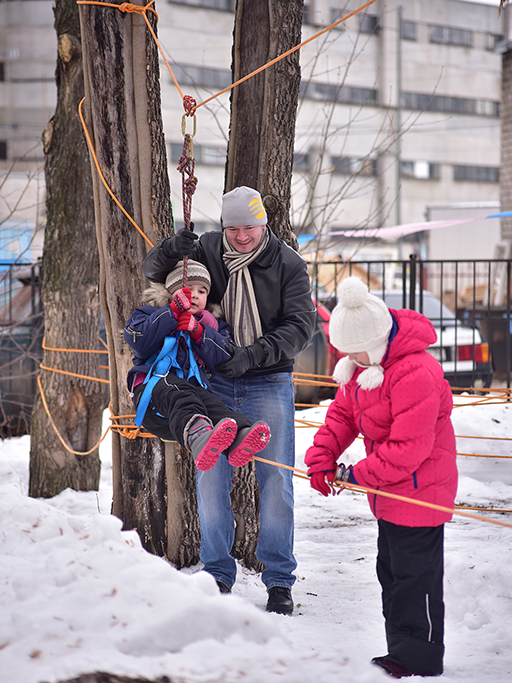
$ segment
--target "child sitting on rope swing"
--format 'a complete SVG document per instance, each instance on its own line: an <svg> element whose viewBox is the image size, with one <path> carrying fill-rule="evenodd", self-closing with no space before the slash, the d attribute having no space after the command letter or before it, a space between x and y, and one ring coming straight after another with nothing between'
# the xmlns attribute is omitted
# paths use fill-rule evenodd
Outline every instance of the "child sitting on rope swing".
<svg viewBox="0 0 512 683"><path fill-rule="evenodd" d="M124 328L124 339L134 352L133 365L128 374L128 387L137 409L135 422L138 427L142 425L151 433L165 441L175 440L191 452L199 470L206 471L213 467L221 454L225 453L232 467L240 467L249 462L254 454L264 449L270 439L270 429L264 421L252 423L249 417L226 407L222 401L211 393L207 376L216 365L230 359L232 354L225 347L234 344L230 326L205 308L211 285L209 272L203 264L188 259L187 276L187 287L183 287L183 261L179 262L168 275L164 284L152 283L143 293L143 306L133 312Z"/></svg>

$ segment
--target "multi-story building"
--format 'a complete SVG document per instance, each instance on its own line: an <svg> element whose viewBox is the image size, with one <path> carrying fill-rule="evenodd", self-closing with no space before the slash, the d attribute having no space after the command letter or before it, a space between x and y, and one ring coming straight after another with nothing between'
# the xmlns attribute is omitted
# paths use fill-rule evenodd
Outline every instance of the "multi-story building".
<svg viewBox="0 0 512 683"><path fill-rule="evenodd" d="M312 235L338 233L355 228L372 228L425 221L427 207L459 203L499 201L501 54L495 49L502 39L504 18L497 6L459 0L380 0L301 48L302 86L296 128L292 223L298 231ZM27 173L34 173L42 164L41 134L54 109L56 94L54 79L56 49L51 0L0 1L0 167L2 174L20 157L10 184L22 183ZM230 68L234 11L234 0L158 0L159 37L181 89L201 102L231 84ZM219 224L229 112L229 94L224 94L197 110L194 146L198 187L193 199L193 219L200 230L213 229ZM162 105L176 224L181 224L181 177L175 168L182 149L182 101L162 61ZM304 7L303 39L307 39L363 4L363 0L309 0ZM23 219L36 225L41 218L27 207ZM40 192L41 174L31 180ZM1 203L0 221L7 210Z"/></svg>

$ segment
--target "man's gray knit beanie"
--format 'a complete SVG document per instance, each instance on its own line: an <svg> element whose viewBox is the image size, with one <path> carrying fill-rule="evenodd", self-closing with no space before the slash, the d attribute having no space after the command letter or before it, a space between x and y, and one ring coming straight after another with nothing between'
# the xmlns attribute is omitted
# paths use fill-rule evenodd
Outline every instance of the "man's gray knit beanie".
<svg viewBox="0 0 512 683"><path fill-rule="evenodd" d="M245 186L240 186L223 195L222 202L222 228L238 226L253 226L266 225L267 221L267 216L260 193L256 190Z"/></svg>

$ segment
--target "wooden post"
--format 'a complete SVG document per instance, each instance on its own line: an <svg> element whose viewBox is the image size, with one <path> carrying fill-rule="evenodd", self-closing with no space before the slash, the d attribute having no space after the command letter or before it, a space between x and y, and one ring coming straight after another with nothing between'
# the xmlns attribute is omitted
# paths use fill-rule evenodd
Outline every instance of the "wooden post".
<svg viewBox="0 0 512 683"><path fill-rule="evenodd" d="M161 116L158 53L143 16L106 7L81 5L80 14L84 60L86 122L101 169L108 184L118 200L153 244L173 231L166 149ZM113 434L114 497L113 512L123 520L125 528L136 528L146 549L160 555L166 555L177 564L181 556L186 563L198 562L198 525L194 486L189 484L179 447L175 445L164 446L158 439L128 439ZM131 364L131 353L123 338L124 325L133 310L140 305L141 292L146 283L142 276L141 265L149 246L108 194L93 165L93 180L97 235L100 257L100 291L108 341L112 411L116 415L127 415L135 412L126 387L126 376ZM192 548L192 552L183 552L183 536ZM191 519L182 519L183 510L190 510ZM148 13L149 18L156 31L154 14Z"/></svg>

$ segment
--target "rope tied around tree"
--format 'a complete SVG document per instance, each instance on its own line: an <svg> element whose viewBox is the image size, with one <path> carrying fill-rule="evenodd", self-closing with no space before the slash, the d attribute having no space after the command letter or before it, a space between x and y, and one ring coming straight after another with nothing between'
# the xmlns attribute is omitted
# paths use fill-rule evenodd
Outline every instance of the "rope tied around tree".
<svg viewBox="0 0 512 683"><path fill-rule="evenodd" d="M170 66L151 24L148 19L147 12L152 12L158 23L159 19L157 12L151 6L156 0L151 0L147 5L143 6L137 5L130 3L123 3L119 5L112 3L103 2L99 0L77 0L77 5L91 5L114 8L124 13L131 13L141 15L144 19L149 30L173 80L182 98L184 108L187 116L192 116L198 105L196 101L192 96L184 95ZM376 0L372 0L374 3Z"/></svg>

